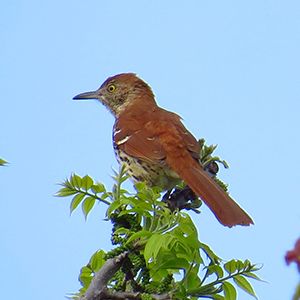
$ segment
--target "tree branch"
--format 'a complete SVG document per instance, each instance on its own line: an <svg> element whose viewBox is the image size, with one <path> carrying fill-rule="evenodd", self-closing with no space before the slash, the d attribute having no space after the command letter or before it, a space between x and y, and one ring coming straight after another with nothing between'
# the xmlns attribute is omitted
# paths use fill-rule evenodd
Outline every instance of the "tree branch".
<svg viewBox="0 0 300 300"><path fill-rule="evenodd" d="M120 268L121 267L124 260L127 256L129 252L127 251L113 258L108 259L99 271L95 273L95 275L91 283L86 291L84 295L80 296L79 300L97 300L102 299L102 298L101 294L107 290L107 285L109 281Z"/></svg>
<svg viewBox="0 0 300 300"><path fill-rule="evenodd" d="M92 281L85 293L85 294L80 296L78 300L123 300L127 299L134 300L142 300L142 293L138 292L123 292L110 290L106 287L109 281L120 268L124 260L130 252L126 251L117 256L113 258L108 259L99 271L95 273ZM165 294L151 294L152 300L168 300L172 298L171 295L173 293L167 293Z"/></svg>
<svg viewBox="0 0 300 300"><path fill-rule="evenodd" d="M123 300L127 299L134 300L142 300L142 293L138 292L125 292L113 291L106 288L106 289L103 290L98 300ZM167 293L165 294L150 294L153 300L168 300L172 298L171 295L171 293Z"/></svg>

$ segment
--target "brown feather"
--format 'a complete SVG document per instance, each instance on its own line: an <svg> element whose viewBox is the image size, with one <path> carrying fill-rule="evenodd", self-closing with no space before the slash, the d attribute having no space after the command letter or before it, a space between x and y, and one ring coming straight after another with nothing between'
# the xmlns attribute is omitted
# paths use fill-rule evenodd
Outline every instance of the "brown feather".
<svg viewBox="0 0 300 300"><path fill-rule="evenodd" d="M121 114L116 123L115 129L122 128L119 138L121 139L126 136L130 136L129 140L118 146L129 155L154 164L160 163L168 166L180 176L186 183L208 206L223 225L230 227L237 225L249 225L253 223L252 219L239 207L237 203L224 192L205 172L200 166L195 157L199 157L200 148L196 140L190 132L182 124L178 115L164 110L158 107L156 107L143 113L137 112L137 116L143 116L142 120L131 115L130 120L126 118L127 113L123 119ZM118 135L116 135L115 142L118 143ZM140 108L143 106L135 106Z"/></svg>
<svg viewBox="0 0 300 300"><path fill-rule="evenodd" d="M247 226L253 223L252 219L248 216L244 210L240 208L236 202L226 193L206 174L204 170L197 166L189 168L187 167L176 171L177 167L173 167L181 163L177 160L174 163L170 158L167 161L173 170L180 175L180 176L186 183L206 204L211 210L219 221L221 223L226 226L231 227L237 225L242 225Z"/></svg>

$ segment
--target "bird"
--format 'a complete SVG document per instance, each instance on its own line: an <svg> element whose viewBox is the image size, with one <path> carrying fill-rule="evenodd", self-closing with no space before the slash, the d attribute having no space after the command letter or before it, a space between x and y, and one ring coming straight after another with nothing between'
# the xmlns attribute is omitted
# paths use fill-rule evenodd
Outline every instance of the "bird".
<svg viewBox="0 0 300 300"><path fill-rule="evenodd" d="M210 209L222 225L229 227L237 225L247 226L254 223L250 216L203 170L199 163L200 147L196 139L184 126L179 115L161 108L157 104L151 87L134 73L122 73L108 78L97 90L76 95L73 100L97 99L116 117L113 129L113 145L118 162L127 168L127 173L134 182L146 182L148 187L158 186L163 190L170 190L183 180L191 189Z"/></svg>

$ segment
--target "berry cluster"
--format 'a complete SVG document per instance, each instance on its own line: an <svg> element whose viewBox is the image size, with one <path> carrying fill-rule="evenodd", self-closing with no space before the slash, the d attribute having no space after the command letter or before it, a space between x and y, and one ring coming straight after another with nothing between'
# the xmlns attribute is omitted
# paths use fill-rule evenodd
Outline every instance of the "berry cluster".
<svg viewBox="0 0 300 300"><path fill-rule="evenodd" d="M145 261L144 256L139 250L135 248L133 243L126 243L129 237L135 232L141 230L141 226L136 215L128 213L120 216L117 212L110 215L113 224L112 237L111 239L113 244L119 246L105 254L105 260L119 255L128 250L128 254L124 260L122 266L114 276L112 280L114 290L123 291L127 291L142 292L142 300L152 300L151 294L155 293L160 294L167 292L170 288L171 281L173 280L173 275L169 274L159 283L155 283L150 280L150 273ZM120 232L126 232L121 235ZM117 229L119 233L116 233ZM122 228L127 230L122 230Z"/></svg>
<svg viewBox="0 0 300 300"><path fill-rule="evenodd" d="M165 276L158 288L158 293L162 294L166 292L166 290L167 292L173 279L173 274L167 274L169 275Z"/></svg>
<svg viewBox="0 0 300 300"><path fill-rule="evenodd" d="M119 244L120 246L106 253L105 258L106 260L110 258L112 258L124 252L132 249L134 244L130 243L126 244L127 238L128 240L129 235L127 234L123 236L120 235L115 233L117 229L123 228L128 229L129 229L131 233L141 230L141 227L138 221L136 216L132 214L126 214L121 216L120 217L118 213L115 213L111 214L110 218L113 224L112 235L111 240L113 245L117 245Z"/></svg>

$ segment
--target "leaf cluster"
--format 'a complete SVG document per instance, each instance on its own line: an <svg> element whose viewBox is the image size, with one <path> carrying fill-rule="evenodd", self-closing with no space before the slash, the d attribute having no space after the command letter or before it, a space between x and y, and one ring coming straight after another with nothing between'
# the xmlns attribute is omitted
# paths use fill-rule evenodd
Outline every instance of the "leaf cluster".
<svg viewBox="0 0 300 300"><path fill-rule="evenodd" d="M114 248L106 253L102 250L97 251L92 257L87 265L82 268L79 277L82 287L78 294L74 294L73 299L84 294L90 284L95 273L101 269L107 259L115 257L122 253L129 253L120 268L109 281L108 289L121 292L137 292L141 294L141 299L153 299L158 295L165 296L165 299L190 299L203 298L233 300L237 298L236 286L240 288L256 298L254 291L248 279L260 280L256 273L260 268L248 261L234 260L225 263L205 244L199 241L197 229L189 215L180 211L171 212L165 204L160 201L160 188L147 188L143 182L135 185L136 193L132 194L121 188L122 183L128 178L125 168L121 168L119 173L115 172L115 183L112 191L108 192L102 183L95 182L88 175L81 177L75 174L61 184L62 188L58 191L57 197L73 196L70 209L71 213L81 204L85 219L97 200L107 205L106 217L112 221L112 242Z"/></svg>
<svg viewBox="0 0 300 300"><path fill-rule="evenodd" d="M70 207L70 214L78 207L81 202L84 217L86 218L93 207L96 201L105 203L109 205L113 202L113 197L112 193L107 193L104 185L98 182L94 182L92 178L88 175L81 177L73 173L70 178L59 184L59 185L63 186L55 195L59 197L73 196Z"/></svg>
<svg viewBox="0 0 300 300"><path fill-rule="evenodd" d="M229 168L229 167L228 163L224 160L222 160L218 157L216 156L212 156L212 155L214 151L217 147L217 145L213 145L209 146L205 145L205 139L201 138L203 139L198 140L198 143L200 147L200 156L199 161L202 166L203 167L204 167L211 162L217 162L222 164L225 168Z"/></svg>
<svg viewBox="0 0 300 300"><path fill-rule="evenodd" d="M226 169L230 167L229 166L228 163L224 160L220 159L219 157L215 156L212 155L214 151L217 147L217 145L213 145L209 146L205 145L205 139L201 138L198 142L198 143L200 147L199 164L205 169L210 163L219 163L223 165ZM215 177L213 177L217 184L226 192L228 192L228 185L223 182L218 178L214 176ZM218 172L218 166L216 165L217 168L216 173Z"/></svg>

